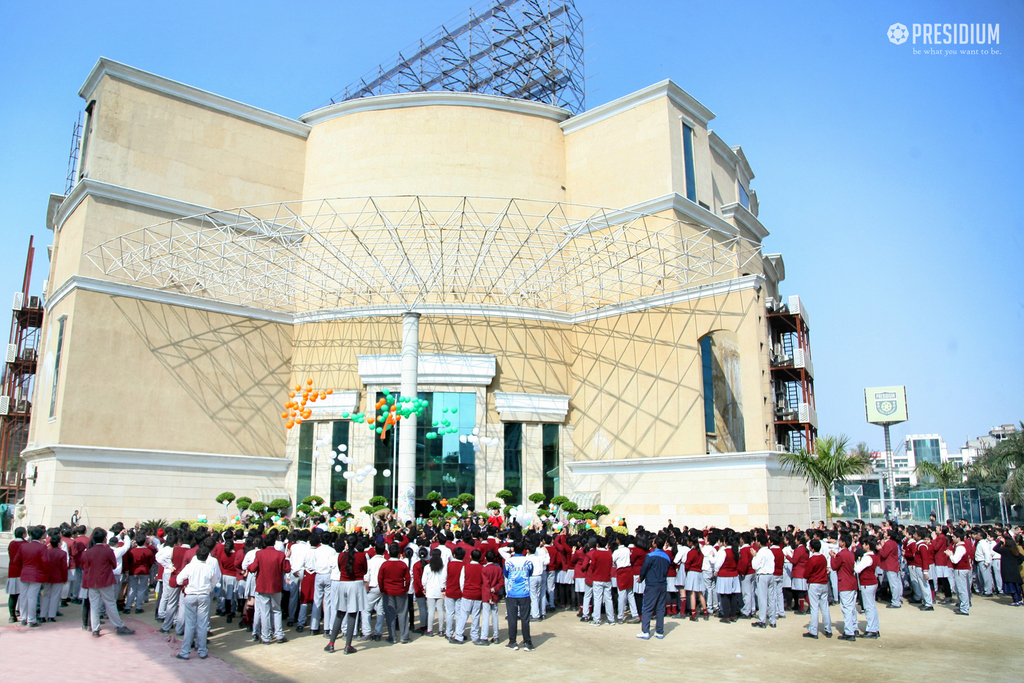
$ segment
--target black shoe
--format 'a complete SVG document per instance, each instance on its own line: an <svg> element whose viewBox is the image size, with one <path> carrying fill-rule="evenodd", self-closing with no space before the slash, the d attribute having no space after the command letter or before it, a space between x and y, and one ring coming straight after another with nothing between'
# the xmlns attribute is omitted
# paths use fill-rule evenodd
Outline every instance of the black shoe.
<svg viewBox="0 0 1024 683"><path fill-rule="evenodd" d="M518 650L519 648L517 644L512 642L510 642L506 644L505 649L514 650Z"/></svg>
<svg viewBox="0 0 1024 683"><path fill-rule="evenodd" d="M291 627L294 625L294 621L290 620L289 619L286 623L286 626L290 628Z"/></svg>
<svg viewBox="0 0 1024 683"><path fill-rule="evenodd" d="M932 606L921 606L923 607L919 607L920 611L934 611L934 607Z"/></svg>
<svg viewBox="0 0 1024 683"><path fill-rule="evenodd" d="M802 637L814 639L818 639L818 635L817 634L813 634L809 632L805 632Z"/></svg>
<svg viewBox="0 0 1024 683"><path fill-rule="evenodd" d="M101 635L100 631L96 630L92 632L92 634L94 638L98 638L102 636Z"/></svg>
<svg viewBox="0 0 1024 683"><path fill-rule="evenodd" d="M278 643L284 643L288 642L288 641L287 637L283 636L275 641Z"/></svg>
<svg viewBox="0 0 1024 683"><path fill-rule="evenodd" d="M750 625L753 627L760 628L766 628L766 624L764 622L758 621L754 622Z"/></svg>
<svg viewBox="0 0 1024 683"><path fill-rule="evenodd" d="M321 629L310 629L309 632L310 635L318 635L322 633Z"/></svg>
<svg viewBox="0 0 1024 683"><path fill-rule="evenodd" d="M900 609L901 605L898 606L890 604L888 605L886 605L886 609Z"/></svg>
<svg viewBox="0 0 1024 683"><path fill-rule="evenodd" d="M531 652L535 650L535 647L530 643L531 644L527 644L523 645L521 649L527 652Z"/></svg>
<svg viewBox="0 0 1024 683"><path fill-rule="evenodd" d="M18 618L14 616L10 616L12 617L9 617L9 623L17 623L18 619Z"/></svg>
<svg viewBox="0 0 1024 683"><path fill-rule="evenodd" d="M255 642L260 642L261 638L259 635L255 635L255 633L252 637L252 641Z"/></svg>
<svg viewBox="0 0 1024 683"><path fill-rule="evenodd" d="M826 638L830 638L829 639L833 637L833 633L830 629L830 631L825 631L825 634Z"/></svg>
<svg viewBox="0 0 1024 683"><path fill-rule="evenodd" d="M136 608L134 612L136 614L141 614L145 611L142 609Z"/></svg>
<svg viewBox="0 0 1024 683"><path fill-rule="evenodd" d="M38 622L33 622L28 624L29 628L36 628L40 626L40 623Z"/></svg>
<svg viewBox="0 0 1024 683"><path fill-rule="evenodd" d="M300 624L300 625L295 628L297 629L295 629L297 633L302 633L304 630L304 626Z"/></svg>
<svg viewBox="0 0 1024 683"><path fill-rule="evenodd" d="M876 639L880 637L879 632L863 632L860 637L865 638Z"/></svg>
<svg viewBox="0 0 1024 683"><path fill-rule="evenodd" d="M357 652L356 648L352 646L347 646L345 649L344 654L353 654Z"/></svg>
<svg viewBox="0 0 1024 683"><path fill-rule="evenodd" d="M226 618L226 623L230 624L233 620L233 615L229 614L228 614Z"/></svg>
<svg viewBox="0 0 1024 683"><path fill-rule="evenodd" d="M963 616L969 616L969 613L965 612L963 612L958 609L953 612L953 614Z"/></svg>
<svg viewBox="0 0 1024 683"><path fill-rule="evenodd" d="M189 660L189 656L186 655L184 656L179 653L177 653L176 655L175 653L175 658L182 660L187 661Z"/></svg>
<svg viewBox="0 0 1024 683"><path fill-rule="evenodd" d="M769 623L769 626L772 628L777 628L777 624L775 623Z"/></svg>
<svg viewBox="0 0 1024 683"><path fill-rule="evenodd" d="M856 636L852 635L849 635L843 634L838 636L837 640L847 641L854 642L856 641Z"/></svg>
<svg viewBox="0 0 1024 683"><path fill-rule="evenodd" d="M324 648L324 651L327 652L331 653L335 652L335 647L333 642L329 642Z"/></svg>
<svg viewBox="0 0 1024 683"><path fill-rule="evenodd" d="M201 660L205 660L208 656L208 654L201 654L203 655L199 655L199 656Z"/></svg>

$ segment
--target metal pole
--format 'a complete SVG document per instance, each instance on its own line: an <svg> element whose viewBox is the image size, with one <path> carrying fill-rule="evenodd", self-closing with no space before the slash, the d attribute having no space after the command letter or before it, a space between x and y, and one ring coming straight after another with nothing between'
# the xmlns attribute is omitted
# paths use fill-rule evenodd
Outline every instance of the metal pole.
<svg viewBox="0 0 1024 683"><path fill-rule="evenodd" d="M416 415L402 419L408 422L407 429L402 429L399 434L398 455L397 479L397 491L395 505L400 524L413 518L415 501L416 463ZM413 312L406 312L402 319L401 396L408 398L418 396L418 333L420 314Z"/></svg>
<svg viewBox="0 0 1024 683"><path fill-rule="evenodd" d="M890 497L895 503L895 481L893 469L893 457L890 438L889 424L884 422L883 426L886 460L886 482L890 490Z"/></svg>

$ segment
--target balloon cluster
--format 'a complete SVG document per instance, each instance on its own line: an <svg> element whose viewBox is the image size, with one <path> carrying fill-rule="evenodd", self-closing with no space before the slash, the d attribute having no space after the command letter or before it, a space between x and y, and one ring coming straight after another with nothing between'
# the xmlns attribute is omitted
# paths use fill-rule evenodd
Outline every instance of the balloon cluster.
<svg viewBox="0 0 1024 683"><path fill-rule="evenodd" d="M446 408L442 408L442 418L439 420L432 420L432 427L436 428L436 432L429 432L425 435L427 439L435 439L445 434L458 432L458 425L452 425L451 420L443 417L443 414L450 413L453 415L458 413L458 407Z"/></svg>
<svg viewBox="0 0 1024 683"><path fill-rule="evenodd" d="M474 452L479 453L482 446L495 446L499 444L499 439L495 437L479 437L479 428L473 428L471 435L460 435L458 440L462 443L469 443L473 444Z"/></svg>
<svg viewBox="0 0 1024 683"><path fill-rule="evenodd" d="M327 457L330 463L332 463L335 472L340 472L344 469L343 465L348 465L352 463L352 459L347 453L349 447L345 444L340 444L337 448L337 453L333 449L328 453ZM365 465L355 471L347 470L341 475L346 479L355 479L358 483L362 483L367 476L377 476L378 470L371 465ZM316 447L329 446L330 440L325 438L315 441ZM391 477L391 469L385 469L382 473L384 477Z"/></svg>
<svg viewBox="0 0 1024 683"><path fill-rule="evenodd" d="M284 410L281 414L281 418L286 420L285 425L288 430L310 418L312 410L307 407L307 403L315 403L318 399L323 400L329 395L333 394L333 389L317 390L313 388L313 378L308 378L305 385L295 385L293 389L288 392L288 399L284 404Z"/></svg>
<svg viewBox="0 0 1024 683"><path fill-rule="evenodd" d="M372 431L380 435L381 440L385 439L389 428L396 426L401 420L414 416L422 416L429 401L415 397L411 398L392 395L389 389L383 389L384 396L375 404L374 411L366 413L342 413L342 418L349 419L356 423L364 423Z"/></svg>

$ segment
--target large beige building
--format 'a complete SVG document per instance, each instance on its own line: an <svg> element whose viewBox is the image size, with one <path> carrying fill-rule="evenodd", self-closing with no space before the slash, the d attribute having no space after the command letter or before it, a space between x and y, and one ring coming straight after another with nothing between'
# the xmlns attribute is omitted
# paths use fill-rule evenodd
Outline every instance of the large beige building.
<svg viewBox="0 0 1024 683"><path fill-rule="evenodd" d="M568 495L587 507L600 502L633 525L807 523L808 486L780 469L776 458L787 423L814 427L813 394L788 407L773 378L779 339L768 318L782 314L807 322L798 300L780 298L783 258L760 251L765 237L747 158L708 128L713 112L669 80L577 115L551 105L487 95L435 92L366 97L288 118L101 58L80 90L87 112L77 183L67 197L52 196L48 216L53 242L27 467L26 522L55 523L79 509L88 524L224 514L213 498L224 490L258 499L316 494L360 507L374 494L414 498L421 513L426 492L473 493L480 507L506 487L525 501L532 492ZM350 419L408 381L410 356L416 389L431 405L416 431L415 492L391 440ZM290 431L281 416L287 392L307 379L334 392ZM346 479L345 471L376 465L377 475ZM352 462L344 464L327 455L344 444ZM451 427L436 439L425 434L447 420ZM491 445L473 447L473 433Z"/></svg>

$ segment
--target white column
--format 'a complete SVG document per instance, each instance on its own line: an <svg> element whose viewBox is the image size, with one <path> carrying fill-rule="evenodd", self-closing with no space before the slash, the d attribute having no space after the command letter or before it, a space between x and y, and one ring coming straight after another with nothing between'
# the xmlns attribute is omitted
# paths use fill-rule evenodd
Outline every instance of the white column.
<svg viewBox="0 0 1024 683"><path fill-rule="evenodd" d="M401 523L414 518L416 465L416 433L417 419L414 415L401 421L399 431L399 447L397 472L398 494L395 506ZM418 371L418 333L420 313L408 312L402 316L401 394L405 399L417 397Z"/></svg>

